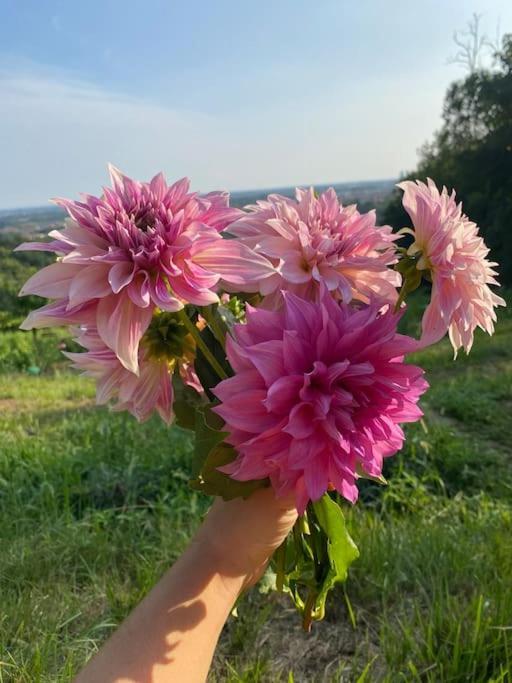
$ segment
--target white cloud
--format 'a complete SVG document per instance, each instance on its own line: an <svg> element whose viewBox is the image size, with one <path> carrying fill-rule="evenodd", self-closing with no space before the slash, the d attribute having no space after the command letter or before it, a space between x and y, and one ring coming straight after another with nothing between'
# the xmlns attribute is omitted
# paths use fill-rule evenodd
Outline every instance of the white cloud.
<svg viewBox="0 0 512 683"><path fill-rule="evenodd" d="M162 169L171 180L189 174L196 189L269 187L300 182L320 182L392 177L415 164L416 149L431 133L438 120L445 85L434 80L416 84L415 91L407 81L390 80L344 90L335 86L321 98L309 100L303 84L298 87L296 101L272 103L271 99L252 112L238 113L235 100L230 114L214 115L161 106L144 100L125 96L71 78L64 72L51 74L41 68L21 71L0 71L0 153L0 207L41 204L54 195L75 196L81 191L96 193L106 179L106 165L110 160L129 174L145 179Z"/></svg>

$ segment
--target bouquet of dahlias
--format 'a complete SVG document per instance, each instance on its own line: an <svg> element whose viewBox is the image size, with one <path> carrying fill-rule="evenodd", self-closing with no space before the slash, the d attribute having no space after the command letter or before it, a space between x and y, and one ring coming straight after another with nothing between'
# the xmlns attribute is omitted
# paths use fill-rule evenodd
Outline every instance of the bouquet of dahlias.
<svg viewBox="0 0 512 683"><path fill-rule="evenodd" d="M432 181L399 184L412 226L395 232L388 226L377 226L375 212L360 213L355 206L342 207L333 189L321 194L298 188L295 200L274 194L243 211L230 208L227 193L193 194L186 179L168 186L160 173L148 183L134 181L111 167L112 188L105 188L101 197L85 195L81 201L55 200L69 215L63 229L50 232L51 241L22 244L18 249L52 251L58 260L32 276L20 294L35 294L54 300L27 316L22 329L69 324L84 352L66 354L75 366L97 381L97 402L130 412L141 422L156 411L164 421L195 431L194 459L191 463L191 487L227 499L249 495L258 487L271 486L279 497L293 492L300 519L273 558L277 589L289 593L302 615L305 628L323 616L326 596L335 583L343 581L358 551L345 526L340 499L356 503L359 478L382 480L383 459L399 451L405 439L400 424L418 420L422 414L417 402L427 388L422 369L405 361L408 354L440 340L448 332L455 354L461 346L469 353L477 325L492 335L496 306L506 303L488 288L496 274L479 231L444 187L440 193ZM405 299L424 279L431 283L431 300L423 316L420 340L397 333L397 324L406 310ZM408 248L397 246L404 234L411 234Z"/></svg>

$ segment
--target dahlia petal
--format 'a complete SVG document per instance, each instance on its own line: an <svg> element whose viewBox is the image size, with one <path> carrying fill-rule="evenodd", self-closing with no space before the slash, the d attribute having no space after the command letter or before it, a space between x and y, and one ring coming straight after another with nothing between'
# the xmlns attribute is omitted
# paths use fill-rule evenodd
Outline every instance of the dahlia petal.
<svg viewBox="0 0 512 683"><path fill-rule="evenodd" d="M21 244L14 248L13 252L36 251L47 251L57 253L67 253L71 248L63 242L58 240L55 240L50 242L26 242Z"/></svg>
<svg viewBox="0 0 512 683"><path fill-rule="evenodd" d="M199 290L191 286L182 278L176 278L172 280L171 285L173 291L182 301L191 303L200 306L207 306L211 304L218 303L219 299L216 293L209 290Z"/></svg>
<svg viewBox="0 0 512 683"><path fill-rule="evenodd" d="M65 228L61 230L54 230L49 232L49 236L63 242L68 244L74 248L84 245L92 245L104 249L108 246L108 242L99 235L81 226L75 221L67 219L65 222Z"/></svg>
<svg viewBox="0 0 512 683"><path fill-rule="evenodd" d="M118 293L132 281L135 273L135 267L133 263L127 262L118 262L109 269L108 276L108 281L114 293Z"/></svg>
<svg viewBox="0 0 512 683"><path fill-rule="evenodd" d="M59 326L73 324L84 324L82 325L94 324L96 316L96 306L95 302L90 302L70 310L68 308L68 299L63 299L46 305L31 312L20 326L20 329L25 330L35 329L53 326Z"/></svg>
<svg viewBox="0 0 512 683"><path fill-rule="evenodd" d="M80 266L58 262L45 267L36 273L25 283L20 292L20 296L31 294L37 295L48 298L63 298L67 296L72 279L80 270Z"/></svg>
<svg viewBox="0 0 512 683"><path fill-rule="evenodd" d="M300 477L297 481L295 488L295 501L297 510L299 515L303 514L306 509L307 505L309 501L309 494L305 482L304 477Z"/></svg>
<svg viewBox="0 0 512 683"><path fill-rule="evenodd" d="M289 415L289 420L284 430L296 439L304 439L310 436L314 433L315 429L314 423L315 413L313 406L308 403L300 403L292 408Z"/></svg>
<svg viewBox="0 0 512 683"><path fill-rule="evenodd" d="M296 374L305 370L308 364L308 360L309 344L303 339L299 338L298 334L294 331L285 330L282 341L284 368L289 374Z"/></svg>
<svg viewBox="0 0 512 683"><path fill-rule="evenodd" d="M274 420L268 413L262 404L266 394L265 390L247 390L243 395L237 396L236 400L232 401L225 401L219 406L215 407L214 411L221 416L224 420L237 429L249 431L263 431L271 427Z"/></svg>
<svg viewBox="0 0 512 683"><path fill-rule="evenodd" d="M128 285L126 289L128 295L134 304L142 308L145 308L149 306L151 302L151 293L149 277L146 272L138 272Z"/></svg>
<svg viewBox="0 0 512 683"><path fill-rule="evenodd" d="M149 325L152 315L152 307L142 308L136 307L126 293L119 295L112 295L100 299L97 310L97 326L99 334L107 346L115 352L121 363L126 369L136 374L138 373L138 349L139 341Z"/></svg>
<svg viewBox="0 0 512 683"><path fill-rule="evenodd" d="M319 500L327 490L329 482L328 472L325 463L322 459L318 458L314 462L309 464L304 470L304 479L309 498L313 501Z"/></svg>
<svg viewBox="0 0 512 683"><path fill-rule="evenodd" d="M101 248L94 245L80 245L70 251L68 250L62 258L61 263L70 263L86 265L90 265L96 258L100 258L104 252Z"/></svg>
<svg viewBox="0 0 512 683"><path fill-rule="evenodd" d="M217 398L221 401L227 400L232 393L242 393L247 386L252 386L258 389L265 389L265 384L260 374L254 370L250 370L240 372L229 378L229 382L222 382L212 389L212 391Z"/></svg>
<svg viewBox="0 0 512 683"><path fill-rule="evenodd" d="M250 347L249 359L254 366L258 371L267 385L268 386L272 385L276 380L284 374L283 355L282 350L283 342L276 340L268 340L270 341L260 343Z"/></svg>
<svg viewBox="0 0 512 683"><path fill-rule="evenodd" d="M432 300L425 310L422 320L422 334L420 340L420 347L423 348L431 345L437 342L444 337L447 331L447 327L446 323L443 319L440 309L436 301Z"/></svg>
<svg viewBox="0 0 512 683"><path fill-rule="evenodd" d="M297 251L283 251L279 257L283 259L284 263L280 271L283 278L294 284L298 284L308 282L311 280L311 270L301 253Z"/></svg>
<svg viewBox="0 0 512 683"><path fill-rule="evenodd" d="M150 286L151 296L154 303L161 309L166 311L175 312L183 308L183 303L176 298L168 289L165 281L161 276L157 276Z"/></svg>
<svg viewBox="0 0 512 683"><path fill-rule="evenodd" d="M311 436L300 439L292 439L289 445L289 468L296 470L303 470L307 463L316 457L322 450L325 444L314 435L313 433Z"/></svg>
<svg viewBox="0 0 512 683"><path fill-rule="evenodd" d="M219 274L223 280L231 284L239 285L258 284L260 280L275 274L275 268L267 259L257 254L241 243L235 240L220 239L206 244L202 250L194 256L194 261L205 269Z"/></svg>
<svg viewBox="0 0 512 683"><path fill-rule="evenodd" d="M101 264L93 264L80 269L78 273L73 278L69 287L69 302L68 307L71 308L84 303L92 299L101 298L113 293L108 281L108 266Z"/></svg>
<svg viewBox="0 0 512 683"><path fill-rule="evenodd" d="M249 461L246 459L238 459L233 463L216 468L221 472L234 476L238 481L247 481L267 478L268 474L268 464L263 459L259 460L254 458Z"/></svg>
<svg viewBox="0 0 512 683"><path fill-rule="evenodd" d="M278 414L285 413L290 403L297 399L301 387L304 379L300 376L295 376L291 376L279 377L268 387L267 396L264 402L265 407L270 411Z"/></svg>

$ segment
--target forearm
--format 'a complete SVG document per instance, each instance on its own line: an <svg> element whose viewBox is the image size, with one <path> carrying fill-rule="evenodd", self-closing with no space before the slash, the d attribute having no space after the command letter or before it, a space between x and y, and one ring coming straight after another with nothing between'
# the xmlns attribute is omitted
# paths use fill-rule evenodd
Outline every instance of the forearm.
<svg viewBox="0 0 512 683"><path fill-rule="evenodd" d="M233 605L244 583L244 576L221 574L218 557L201 543L193 542L181 558L168 571L76 679L77 683L156 683L174 681L203 682L206 678L218 637Z"/></svg>
<svg viewBox="0 0 512 683"><path fill-rule="evenodd" d="M242 589L254 583L261 575L273 551L278 547L292 527L297 515L293 499L276 499L272 489L266 488L255 492L248 500L237 499L226 503L217 499L187 550L120 627L76 679L76 683L202 683L206 678L218 637L233 605Z"/></svg>

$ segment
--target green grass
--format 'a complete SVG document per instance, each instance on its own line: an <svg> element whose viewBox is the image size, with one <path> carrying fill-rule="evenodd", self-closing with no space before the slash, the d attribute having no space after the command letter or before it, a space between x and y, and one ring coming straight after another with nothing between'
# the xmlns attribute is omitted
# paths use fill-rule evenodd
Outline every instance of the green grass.
<svg viewBox="0 0 512 683"><path fill-rule="evenodd" d="M426 419L409 429L405 450L386 464L387 488L365 481L359 506L347 511L351 531L362 552L345 587L330 598L326 620L306 635L285 597L249 592L224 631L210 680L237 683L327 681L505 682L512 680L512 454L509 433L512 404L512 318L505 316L492 340L478 336L473 353L454 362L447 343L417 355L416 361L426 368L432 387L424 402ZM179 429L168 429L156 419L139 426L131 417L95 407L93 386L83 379L58 371L52 375L0 374L0 682L67 682L181 552L210 501L187 488L191 441Z"/></svg>

